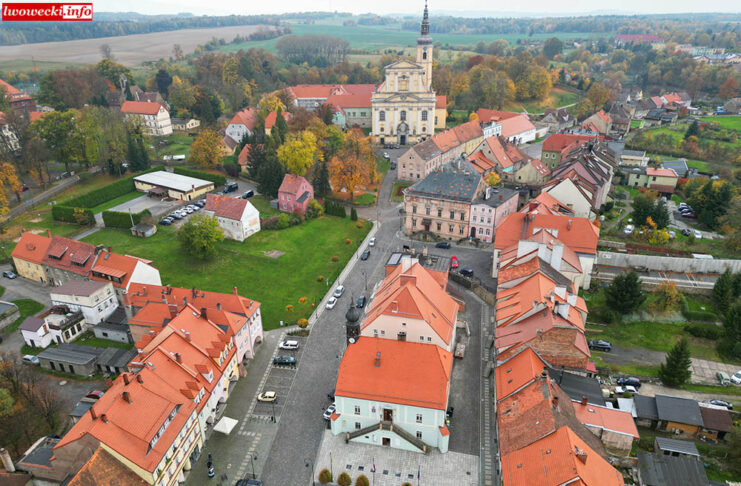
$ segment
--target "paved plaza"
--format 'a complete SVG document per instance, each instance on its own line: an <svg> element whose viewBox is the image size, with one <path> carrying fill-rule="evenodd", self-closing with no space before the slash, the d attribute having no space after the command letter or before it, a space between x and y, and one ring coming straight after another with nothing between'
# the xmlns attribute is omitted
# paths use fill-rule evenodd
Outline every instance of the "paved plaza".
<svg viewBox="0 0 741 486"><path fill-rule="evenodd" d="M406 481L416 486L479 486L479 458L475 455L452 452L442 454L435 449L426 454L412 452L391 448L351 442L346 445L343 436L333 436L330 430L325 430L317 456L314 471L317 476L322 468L330 468L330 452L332 472L335 478L343 471L347 472L354 481L362 473L369 478L371 485L382 486L399 486ZM376 472L372 474L372 467L375 462ZM306 475L308 485L310 473Z"/></svg>

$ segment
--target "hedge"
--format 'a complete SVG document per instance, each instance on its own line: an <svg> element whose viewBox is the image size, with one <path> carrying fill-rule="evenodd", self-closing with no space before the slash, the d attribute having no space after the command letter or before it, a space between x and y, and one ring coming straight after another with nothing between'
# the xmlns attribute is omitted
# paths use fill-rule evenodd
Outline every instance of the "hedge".
<svg viewBox="0 0 741 486"><path fill-rule="evenodd" d="M685 325L683 329L690 334L695 337L708 339L712 340L716 340L720 339L723 335L723 328L712 324L689 324Z"/></svg>
<svg viewBox="0 0 741 486"><path fill-rule="evenodd" d="M202 179L213 182L216 185L225 185L227 180L225 176L218 174L179 167L174 167L174 173L186 176Z"/></svg>
<svg viewBox="0 0 741 486"><path fill-rule="evenodd" d="M718 317L716 313L703 311L695 311L689 310L688 305L686 299L682 299L682 313L685 318L690 321L699 321L714 322L718 320Z"/></svg>
<svg viewBox="0 0 741 486"><path fill-rule="evenodd" d="M103 211L102 215L105 226L111 228L120 228L129 229L133 225L131 224L132 216L135 225L139 223L143 216L147 215L151 216L151 212L146 209L138 213L119 212L113 211Z"/></svg>
<svg viewBox="0 0 741 486"><path fill-rule="evenodd" d="M75 217L74 213L75 207L65 206L59 204L52 206L52 216L54 220L59 221L78 224L80 223ZM87 219L83 224L94 224L95 219L94 215L90 209L82 208Z"/></svg>

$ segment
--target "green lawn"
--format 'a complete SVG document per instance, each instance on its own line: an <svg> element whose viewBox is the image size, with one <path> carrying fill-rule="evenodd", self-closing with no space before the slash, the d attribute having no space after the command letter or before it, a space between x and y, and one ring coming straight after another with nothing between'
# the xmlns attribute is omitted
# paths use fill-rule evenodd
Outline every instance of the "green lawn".
<svg viewBox="0 0 741 486"><path fill-rule="evenodd" d="M106 211L120 204L130 201L139 197L143 195L143 193L134 191L123 195L94 207L90 209L94 214L104 211Z"/></svg>
<svg viewBox="0 0 741 486"><path fill-rule="evenodd" d="M383 157L377 157L377 170L379 178L381 182L390 169L390 161Z"/></svg>
<svg viewBox="0 0 741 486"><path fill-rule="evenodd" d="M153 237L145 239L132 237L128 231L104 228L83 240L93 244L113 244L118 252L151 259L160 271L163 283L186 288L194 287L217 292L231 292L232 286L237 286L241 295L261 301L263 308L263 324L266 329L277 328L280 320L291 322L309 316L313 310L312 303L318 303L329 288L324 282L327 277L332 284L371 227L366 223L359 229L353 221L327 216L280 231L261 231L242 243L227 240L219 245L218 254L212 261L200 262L181 252L175 241L176 233L172 227L162 227ZM270 258L264 254L271 249L286 252L278 258ZM299 303L300 297L307 297L306 304ZM339 256L339 262L331 262L333 256ZM286 310L287 305L293 305L293 311Z"/></svg>
<svg viewBox="0 0 741 486"><path fill-rule="evenodd" d="M36 301L29 299L18 299L11 302L18 306L20 314L19 318L4 329L4 332L9 333L15 331L26 318L35 314L44 309L44 305Z"/></svg>
<svg viewBox="0 0 741 486"><path fill-rule="evenodd" d="M280 210L270 207L269 200L265 196L261 195L256 195L249 199L249 200L253 205L260 213L260 217L264 219L280 214Z"/></svg>
<svg viewBox="0 0 741 486"><path fill-rule="evenodd" d="M631 120L630 127L633 128L642 128L645 122L642 120Z"/></svg>
<svg viewBox="0 0 741 486"><path fill-rule="evenodd" d="M4 287L0 285L0 297L2 297L2 295L3 295L5 291L5 287Z"/></svg>
<svg viewBox="0 0 741 486"><path fill-rule="evenodd" d="M403 194L400 194L402 190L410 186L410 184L404 183L395 183L392 189L391 200L399 202L403 201Z"/></svg>
<svg viewBox="0 0 741 486"><path fill-rule="evenodd" d="M714 122L719 124L722 128L734 130L741 132L741 116L714 116L712 117L705 117L701 118L701 121L708 122Z"/></svg>
<svg viewBox="0 0 741 486"><path fill-rule="evenodd" d="M375 204L376 198L375 194L369 193L365 193L353 199L352 203L356 205L363 206L369 206Z"/></svg>
<svg viewBox="0 0 741 486"><path fill-rule="evenodd" d="M523 109L530 113L541 113L550 108L556 108L566 106L578 102L583 96L560 88L553 88L549 96L542 100L520 101L513 101L505 105L502 109L512 111L522 111Z"/></svg>

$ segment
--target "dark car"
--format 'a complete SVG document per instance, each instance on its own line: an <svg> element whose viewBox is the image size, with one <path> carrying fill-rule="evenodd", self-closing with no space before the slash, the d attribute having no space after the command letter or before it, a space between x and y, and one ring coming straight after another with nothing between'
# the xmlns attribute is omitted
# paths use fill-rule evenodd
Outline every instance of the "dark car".
<svg viewBox="0 0 741 486"><path fill-rule="evenodd" d="M390 169L393 170L397 169L397 163L395 162L391 162L390 165Z"/></svg>
<svg viewBox="0 0 741 486"><path fill-rule="evenodd" d="M263 486L263 482L261 480L253 479L239 479L235 484L235 486Z"/></svg>
<svg viewBox="0 0 741 486"><path fill-rule="evenodd" d="M366 250L361 254L360 259L363 260L368 260L368 259L370 255L370 250Z"/></svg>
<svg viewBox="0 0 741 486"><path fill-rule="evenodd" d="M283 355L285 356L278 356L273 359L273 364L276 365L296 365L297 361L295 357L287 355Z"/></svg>
<svg viewBox="0 0 741 486"><path fill-rule="evenodd" d="M617 379L617 384L621 386L632 386L636 388L640 388L641 387L641 383L639 379L634 377L622 377Z"/></svg>
<svg viewBox="0 0 741 486"><path fill-rule="evenodd" d="M170 214L166 217L168 218L176 220L179 220L183 218L183 217L180 213L176 212L174 212Z"/></svg>
<svg viewBox="0 0 741 486"><path fill-rule="evenodd" d="M166 225L164 226L171 225L173 221L173 219L172 218L166 217L159 222L160 225Z"/></svg>
<svg viewBox="0 0 741 486"><path fill-rule="evenodd" d="M361 296L357 299L356 306L358 308L362 308L365 306L366 302L366 298L365 296Z"/></svg>
<svg viewBox="0 0 741 486"><path fill-rule="evenodd" d="M465 268L460 270L460 274L466 277L468 277L470 278L474 276L474 270L470 268Z"/></svg>
<svg viewBox="0 0 741 486"><path fill-rule="evenodd" d="M14 272L10 271L5 271L2 273L3 277L10 279L16 279L17 277L17 276Z"/></svg>
<svg viewBox="0 0 741 486"><path fill-rule="evenodd" d="M708 400L702 403L706 403L727 408L729 410L733 410L733 405L730 403L724 400L716 399L711 399L713 400Z"/></svg>
<svg viewBox="0 0 741 486"><path fill-rule="evenodd" d="M223 192L226 193L233 192L237 190L239 185L235 182L229 182L225 184Z"/></svg>
<svg viewBox="0 0 741 486"><path fill-rule="evenodd" d="M241 198L244 199L248 199L254 196L254 190L249 190L242 194Z"/></svg>
<svg viewBox="0 0 741 486"><path fill-rule="evenodd" d="M448 249L451 248L451 244L448 242L440 242L435 245L436 248L444 249Z"/></svg>
<svg viewBox="0 0 741 486"><path fill-rule="evenodd" d="M611 350L611 343L608 341L599 339L601 340L590 340L588 343L590 349L594 349L599 351L603 351L610 352Z"/></svg>
<svg viewBox="0 0 741 486"><path fill-rule="evenodd" d="M206 200L202 199L195 202L194 204L202 208L206 205Z"/></svg>
<svg viewBox="0 0 741 486"><path fill-rule="evenodd" d="M683 235L686 236L690 236L692 233L693 232L689 229L686 228L681 231L682 236Z"/></svg>

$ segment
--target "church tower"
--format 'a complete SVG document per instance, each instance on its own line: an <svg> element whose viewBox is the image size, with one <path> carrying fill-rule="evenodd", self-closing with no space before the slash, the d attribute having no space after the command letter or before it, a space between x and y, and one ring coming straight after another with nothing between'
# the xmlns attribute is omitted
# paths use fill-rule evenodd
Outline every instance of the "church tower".
<svg viewBox="0 0 741 486"><path fill-rule="evenodd" d="M417 55L416 62L424 68L424 73L423 77L424 87L427 92L432 90L431 84L432 78L433 54L433 41L429 34L430 30L427 2L425 2L423 18L421 25L421 34L418 38L417 43Z"/></svg>

